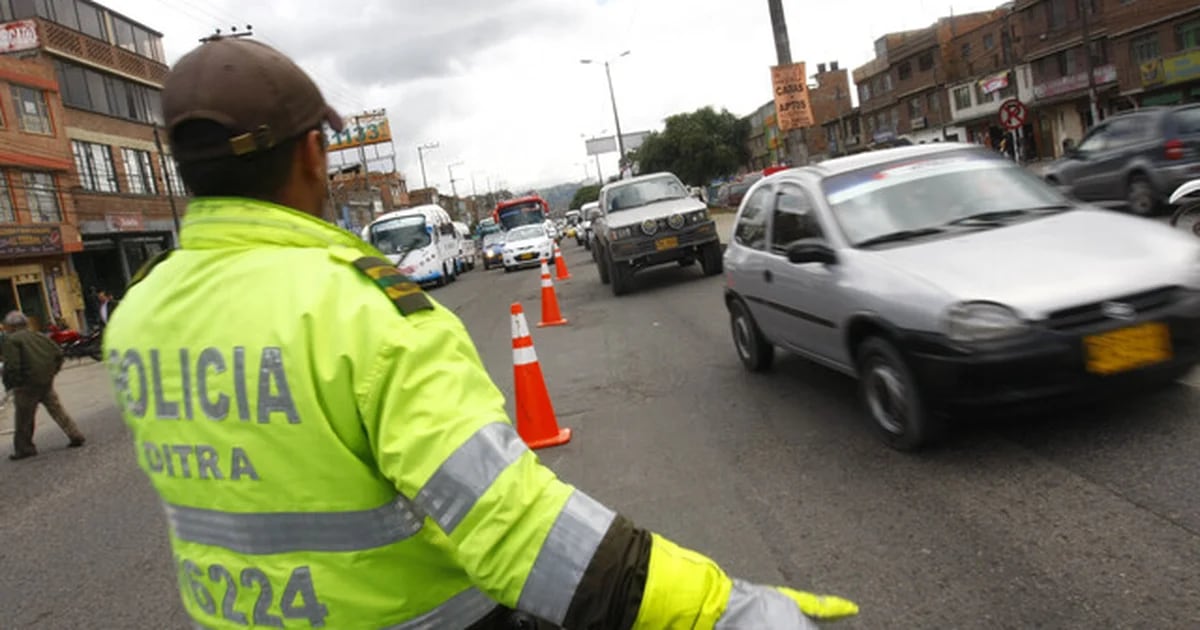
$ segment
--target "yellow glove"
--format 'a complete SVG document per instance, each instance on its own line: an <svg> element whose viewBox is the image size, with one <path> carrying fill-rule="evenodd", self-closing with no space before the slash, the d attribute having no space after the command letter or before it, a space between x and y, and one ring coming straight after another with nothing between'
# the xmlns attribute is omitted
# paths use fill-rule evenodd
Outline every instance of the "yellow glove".
<svg viewBox="0 0 1200 630"><path fill-rule="evenodd" d="M817 595L784 587L777 587L778 590L793 600L805 615L815 620L828 621L834 621L857 615L859 610L856 604L848 600L832 595Z"/></svg>

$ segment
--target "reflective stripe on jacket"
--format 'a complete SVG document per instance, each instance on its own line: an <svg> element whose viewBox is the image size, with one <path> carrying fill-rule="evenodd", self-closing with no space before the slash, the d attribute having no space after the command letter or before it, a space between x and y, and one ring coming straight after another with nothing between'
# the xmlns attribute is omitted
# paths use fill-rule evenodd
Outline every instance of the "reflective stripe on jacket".
<svg viewBox="0 0 1200 630"><path fill-rule="evenodd" d="M138 461L164 502L184 606L202 627L456 628L470 626L502 604L572 628L674 627L678 611L708 609L688 624L709 628L723 617L727 627L795 627L757 613L735 618L735 603L770 589L736 586L714 566L697 567L662 552L675 549L554 476L520 440L507 417L502 395L491 382L460 320L429 297L429 307L402 315L378 284L354 266L356 260L381 254L358 238L315 218L273 204L234 198L201 198L190 203L181 235L182 246L131 288L105 331L105 354L122 412L134 439ZM696 585L677 594L663 584L693 578Z"/></svg>

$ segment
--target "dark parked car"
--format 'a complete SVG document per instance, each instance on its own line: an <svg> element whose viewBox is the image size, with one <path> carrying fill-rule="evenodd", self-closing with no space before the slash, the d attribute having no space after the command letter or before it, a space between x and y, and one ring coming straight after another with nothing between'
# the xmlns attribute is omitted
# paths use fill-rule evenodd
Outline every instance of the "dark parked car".
<svg viewBox="0 0 1200 630"><path fill-rule="evenodd" d="M741 205L743 197L753 184L763 178L762 172L754 172L743 176L733 181L723 184L718 190L715 203L716 207L736 209Z"/></svg>
<svg viewBox="0 0 1200 630"><path fill-rule="evenodd" d="M1151 107L1115 115L1092 129L1077 146L1050 167L1045 179L1078 199L1090 202L1126 202L1133 214L1149 215L1164 208L1171 193L1186 181L1200 177L1200 104L1175 107Z"/></svg>

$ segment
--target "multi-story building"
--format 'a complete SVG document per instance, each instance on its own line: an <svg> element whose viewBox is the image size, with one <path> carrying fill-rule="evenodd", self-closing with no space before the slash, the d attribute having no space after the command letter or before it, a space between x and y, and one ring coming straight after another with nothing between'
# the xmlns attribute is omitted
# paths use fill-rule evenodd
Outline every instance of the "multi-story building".
<svg viewBox="0 0 1200 630"><path fill-rule="evenodd" d="M82 250L71 254L71 267L86 295L97 289L120 294L141 263L175 243L175 215L183 210L185 192L173 160L160 149L161 87L167 71L160 33L90 0L0 1L0 17L6 20L24 20L33 25L37 44L29 51L35 61L51 70L55 88L46 92L48 100L61 105L62 116L53 123L65 135L71 160L71 178L60 187L73 209L71 216L81 236Z"/></svg>
<svg viewBox="0 0 1200 630"><path fill-rule="evenodd" d="M849 73L847 69L839 68L839 62L834 61L827 63L817 63L817 71L812 77L817 83L809 89L810 106L814 120L814 127L805 130L804 138L810 160L818 160L828 157L832 151L827 136L823 129L825 124L849 113L853 107Z"/></svg>
<svg viewBox="0 0 1200 630"><path fill-rule="evenodd" d="M1200 5L1193 0L1132 0L1107 6L1106 20L1109 27L1110 48L1116 66L1120 97L1115 105L1119 108L1130 107L1135 100L1140 106L1169 105L1200 101Z"/></svg>
<svg viewBox="0 0 1200 630"><path fill-rule="evenodd" d="M916 143L961 139L965 132L953 124L944 86L960 78L952 60L950 44L957 34L977 27L990 20L990 12L979 12L943 18L926 28L888 34L877 39L875 43L876 58L854 70L866 142L885 142L902 136Z"/></svg>
<svg viewBox="0 0 1200 630"><path fill-rule="evenodd" d="M70 255L84 249L75 218L75 206L69 191L73 181L72 155L52 63L37 52L36 26L31 22L7 22L0 27L8 34L9 49L17 51L0 56L0 314L19 309L42 325L62 316L71 326L78 326L84 298L71 266Z"/></svg>
<svg viewBox="0 0 1200 630"><path fill-rule="evenodd" d="M828 148L828 157L838 157L853 152L862 147L861 114L859 108L854 108L847 112L827 121L822 124Z"/></svg>
<svg viewBox="0 0 1200 630"><path fill-rule="evenodd" d="M748 145L750 156L749 169L754 170L760 170L779 163L787 155L783 150L783 136L778 128L775 102L772 100L760 106L748 117L750 127Z"/></svg>

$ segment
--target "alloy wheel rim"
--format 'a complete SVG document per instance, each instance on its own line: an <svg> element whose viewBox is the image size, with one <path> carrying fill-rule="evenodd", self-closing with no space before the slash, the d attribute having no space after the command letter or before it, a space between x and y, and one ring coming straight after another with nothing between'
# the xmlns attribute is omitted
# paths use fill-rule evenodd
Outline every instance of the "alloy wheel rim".
<svg viewBox="0 0 1200 630"><path fill-rule="evenodd" d="M750 359L750 332L748 323L745 317L740 314L734 318L734 335L735 345L740 356L744 359Z"/></svg>
<svg viewBox="0 0 1200 630"><path fill-rule="evenodd" d="M903 434L907 421L908 402L904 384L899 374L895 368L885 363L877 363L871 368L866 384L866 397L872 416L878 424L890 433L898 435Z"/></svg>

